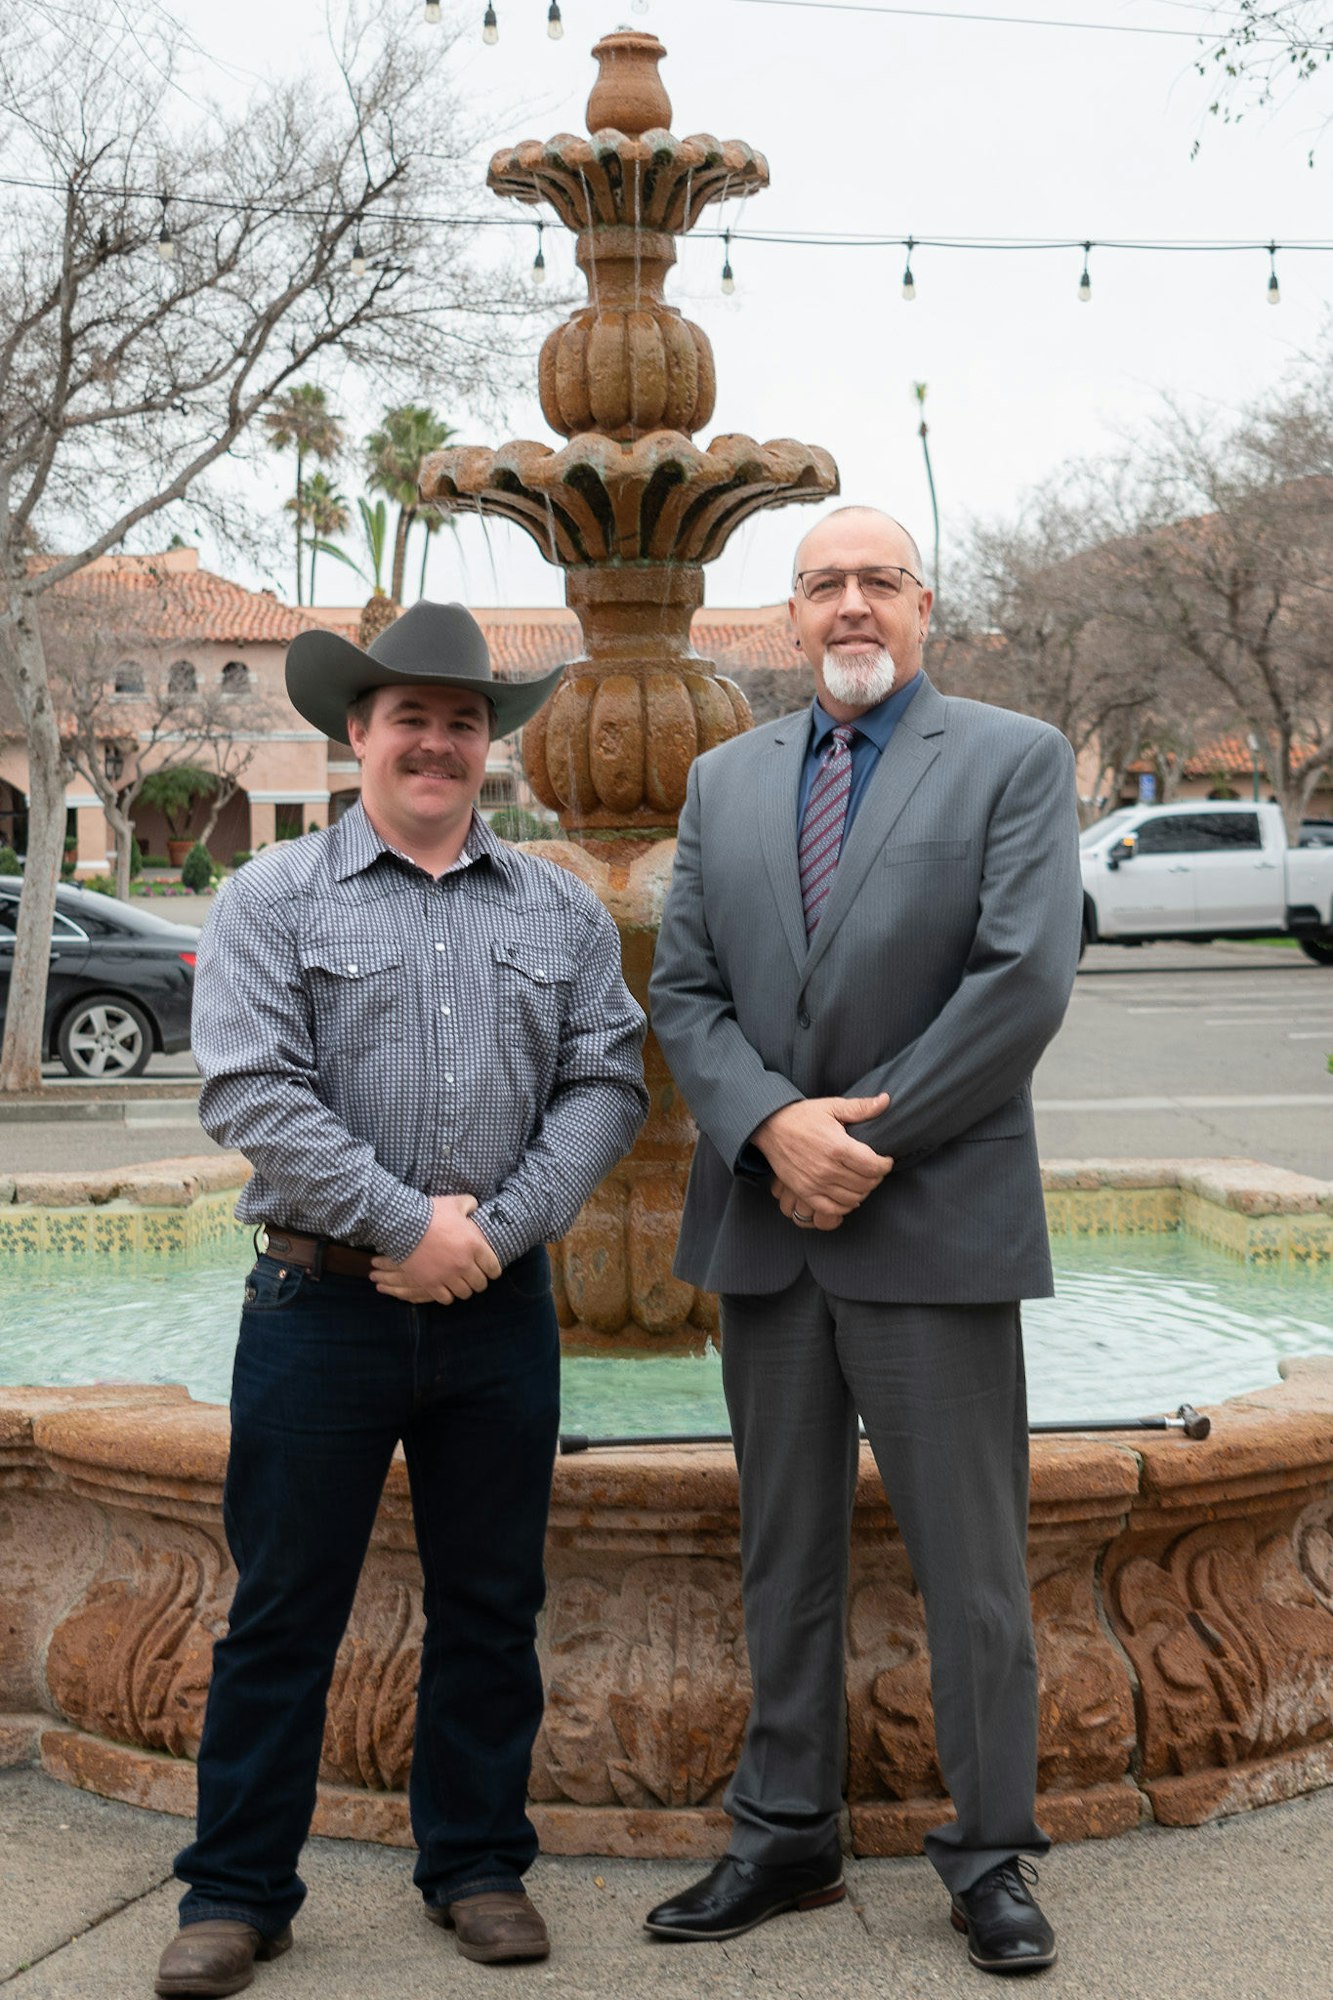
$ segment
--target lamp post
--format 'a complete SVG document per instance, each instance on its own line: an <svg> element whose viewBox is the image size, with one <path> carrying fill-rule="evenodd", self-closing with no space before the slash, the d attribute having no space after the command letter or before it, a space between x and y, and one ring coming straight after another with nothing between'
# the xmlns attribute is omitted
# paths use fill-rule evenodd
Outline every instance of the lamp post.
<svg viewBox="0 0 1333 2000"><path fill-rule="evenodd" d="M928 443L928 427L923 413L928 384L924 382L915 382L912 386L914 398L921 412L918 433L921 440L932 509L934 537L933 554L932 586L937 596L939 591L940 549L940 531L937 498Z"/></svg>

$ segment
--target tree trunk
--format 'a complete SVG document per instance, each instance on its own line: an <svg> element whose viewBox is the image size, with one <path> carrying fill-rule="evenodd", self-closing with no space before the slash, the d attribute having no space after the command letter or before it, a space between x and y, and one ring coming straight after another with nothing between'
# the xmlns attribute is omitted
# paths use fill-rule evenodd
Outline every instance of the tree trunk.
<svg viewBox="0 0 1333 2000"><path fill-rule="evenodd" d="M395 531L392 574L390 596L394 602L401 605L403 597L408 534L416 515L416 509L404 506L400 509Z"/></svg>
<svg viewBox="0 0 1333 2000"><path fill-rule="evenodd" d="M46 1001L53 920L62 860L66 809L61 743L34 606L29 599L15 602L11 638L18 702L27 740L30 797L27 854L14 959L0 1058L0 1094L40 1090Z"/></svg>
<svg viewBox="0 0 1333 2000"><path fill-rule="evenodd" d="M303 475L304 455L301 447L298 441L297 450L297 470L295 520L296 558L296 601L299 607L302 603L302 559L303 555L302 514L304 474Z"/></svg>
<svg viewBox="0 0 1333 2000"><path fill-rule="evenodd" d="M238 780L220 776L217 789L213 795L213 801L197 840L206 847L216 827L222 811L239 789Z"/></svg>
<svg viewBox="0 0 1333 2000"><path fill-rule="evenodd" d="M115 895L122 900L128 900L130 895L132 854L134 835L133 822L118 804L107 805L104 801L104 813L112 827L115 841Z"/></svg>

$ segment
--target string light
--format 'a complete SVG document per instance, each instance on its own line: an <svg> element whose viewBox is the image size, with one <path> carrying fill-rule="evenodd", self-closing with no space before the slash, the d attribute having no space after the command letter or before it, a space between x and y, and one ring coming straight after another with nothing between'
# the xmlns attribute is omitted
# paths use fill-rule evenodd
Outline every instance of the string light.
<svg viewBox="0 0 1333 2000"><path fill-rule="evenodd" d="M1088 261L1092 245L1090 241L1084 241L1084 264L1078 287L1078 298L1080 302L1087 303L1091 298L1091 282Z"/></svg>
<svg viewBox="0 0 1333 2000"><path fill-rule="evenodd" d="M1267 288L1267 301L1270 306L1278 306L1281 302L1281 294L1275 266L1276 244L1274 240L1268 247L1270 258L1270 276Z"/></svg>
<svg viewBox="0 0 1333 2000"><path fill-rule="evenodd" d="M355 277L363 276L367 268L367 262L359 234L359 226L354 234L350 265L351 274Z"/></svg>
<svg viewBox="0 0 1333 2000"><path fill-rule="evenodd" d="M162 263L169 264L175 262L176 246L170 231L167 217L168 203L168 196L162 193L158 198L161 204L161 225L157 241L157 254Z"/></svg>
<svg viewBox="0 0 1333 2000"><path fill-rule="evenodd" d="M426 23L430 25L438 25L441 20L441 0L425 0L424 17Z"/></svg>
<svg viewBox="0 0 1333 2000"><path fill-rule="evenodd" d="M544 225L540 221L536 224L537 234L537 249L532 268L533 281L540 284L545 283L546 275L546 264L543 248L543 231Z"/></svg>
<svg viewBox="0 0 1333 2000"><path fill-rule="evenodd" d="M916 290L914 278L911 266L911 257L915 242L910 236L906 245L906 262L902 279L901 294L903 299L908 302L914 301L916 296Z"/></svg>
<svg viewBox="0 0 1333 2000"><path fill-rule="evenodd" d="M725 231L723 235L724 249L724 260L721 276L721 290L723 294L729 296L734 294L736 287L730 259L730 231Z"/></svg>
<svg viewBox="0 0 1333 2000"><path fill-rule="evenodd" d="M558 0L551 0L548 12L548 20L547 33L549 38L553 40L563 39L564 29Z"/></svg>
<svg viewBox="0 0 1333 2000"><path fill-rule="evenodd" d="M488 0L483 19L482 39L484 44L491 46L497 45L499 38L497 17L493 3Z"/></svg>

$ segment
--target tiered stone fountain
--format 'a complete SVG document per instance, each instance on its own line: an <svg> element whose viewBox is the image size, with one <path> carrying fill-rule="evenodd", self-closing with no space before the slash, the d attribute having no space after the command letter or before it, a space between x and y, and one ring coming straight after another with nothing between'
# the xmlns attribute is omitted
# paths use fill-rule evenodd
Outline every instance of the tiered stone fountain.
<svg viewBox="0 0 1333 2000"><path fill-rule="evenodd" d="M586 650L523 737L524 766L537 797L557 811L568 839L540 850L580 874L608 905L620 929L627 979L643 1003L690 765L697 755L750 726L745 697L692 650L689 623L703 600L703 564L720 554L734 530L758 510L836 493L837 468L819 447L724 434L702 450L691 440L714 413L715 370L708 337L663 299L676 236L690 229L710 205L766 187L768 164L744 142L670 133L671 106L657 68L665 48L649 33L615 32L593 50L601 69L587 105L588 138L566 134L501 150L490 163L489 184L501 196L550 205L576 237L576 258L588 281L589 300L546 338L540 361L541 408L565 447L518 441L494 450L456 446L437 453L424 470L422 497L445 509L471 509L517 522L566 574L567 601L580 620ZM582 1341L698 1338L715 1324L715 1302L670 1274L694 1132L651 1037L645 1059L653 1108L635 1151L598 1191L553 1257L565 1336Z"/></svg>

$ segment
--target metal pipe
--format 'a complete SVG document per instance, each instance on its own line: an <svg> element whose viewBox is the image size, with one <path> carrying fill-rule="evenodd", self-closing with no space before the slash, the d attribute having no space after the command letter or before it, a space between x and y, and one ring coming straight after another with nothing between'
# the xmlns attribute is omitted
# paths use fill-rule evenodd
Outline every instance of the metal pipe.
<svg viewBox="0 0 1333 2000"><path fill-rule="evenodd" d="M1041 1435L1146 1430L1180 1430L1188 1439L1199 1440L1210 1435L1211 1420L1186 1402L1173 1415L1041 1422L1029 1424L1030 1433ZM561 1434L559 1438L559 1455L572 1455L598 1449L733 1443L729 1433L659 1434L616 1437L594 1437L581 1433Z"/></svg>

